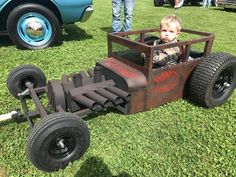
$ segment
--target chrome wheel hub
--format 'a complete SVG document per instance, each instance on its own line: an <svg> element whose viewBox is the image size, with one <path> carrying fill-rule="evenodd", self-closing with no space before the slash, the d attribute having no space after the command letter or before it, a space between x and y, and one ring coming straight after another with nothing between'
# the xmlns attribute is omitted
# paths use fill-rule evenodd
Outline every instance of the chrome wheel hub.
<svg viewBox="0 0 236 177"><path fill-rule="evenodd" d="M33 21L28 21L30 22L26 24L26 31L27 35L31 38L39 38L44 35L43 32L44 34L43 30L43 26L40 22L32 20Z"/></svg>

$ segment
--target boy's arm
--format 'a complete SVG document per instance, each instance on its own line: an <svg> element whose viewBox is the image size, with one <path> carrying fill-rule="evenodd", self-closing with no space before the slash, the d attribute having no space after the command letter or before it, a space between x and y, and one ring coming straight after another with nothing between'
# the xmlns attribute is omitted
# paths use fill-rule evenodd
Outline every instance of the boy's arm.
<svg viewBox="0 0 236 177"><path fill-rule="evenodd" d="M163 50L155 51L157 52L154 56L153 60L155 64L160 67L166 65L168 63L173 63L177 61L180 54L180 50L179 47L173 47L175 48L170 48Z"/></svg>

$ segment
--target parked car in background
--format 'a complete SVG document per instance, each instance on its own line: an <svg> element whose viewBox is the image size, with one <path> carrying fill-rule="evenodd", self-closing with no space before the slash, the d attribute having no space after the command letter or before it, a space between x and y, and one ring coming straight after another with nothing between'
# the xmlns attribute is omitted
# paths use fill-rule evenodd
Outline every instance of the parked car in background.
<svg viewBox="0 0 236 177"><path fill-rule="evenodd" d="M92 4L93 0L19 0L0 0L0 33L5 35L8 34L13 43L19 48L28 49L40 49L45 48L52 45L56 43L60 40L61 28L62 24L68 24L80 21L82 22L87 20L93 12Z"/></svg>
<svg viewBox="0 0 236 177"><path fill-rule="evenodd" d="M154 5L157 6L163 6L165 4L169 4L174 7L175 5L175 0L154 0ZM202 0L184 0L184 4L182 5L186 4L184 5L188 4L193 5L197 5L201 3L202 2L204 1ZM217 6L217 0L213 0L211 1L212 5L213 6Z"/></svg>
<svg viewBox="0 0 236 177"><path fill-rule="evenodd" d="M232 8L236 9L236 0L218 0L218 5L224 7L224 9Z"/></svg>

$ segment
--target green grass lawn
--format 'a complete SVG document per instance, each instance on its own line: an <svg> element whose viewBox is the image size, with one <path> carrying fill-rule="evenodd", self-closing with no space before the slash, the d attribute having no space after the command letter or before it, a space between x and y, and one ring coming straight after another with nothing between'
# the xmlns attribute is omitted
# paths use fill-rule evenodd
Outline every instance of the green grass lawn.
<svg viewBox="0 0 236 177"><path fill-rule="evenodd" d="M145 112L129 115L124 115L116 111L103 112L86 118L91 134L91 146L81 159L70 164L66 169L51 173L45 173L36 169L27 158L25 150L29 131L28 122L18 124L12 121L0 122L0 177L10 176L15 177L20 176L28 177L32 176L79 177L126 177L189 176L236 176L236 91L223 106L212 109L206 109L193 104L187 100L182 99ZM19 102L10 95L5 84L7 75L11 69L20 64L35 64L45 72L47 79L59 79L62 74L77 71L86 70L94 66L96 62L107 57L107 37L106 33L111 31L111 2L106 0L94 0L95 11L88 22L65 26L63 33L61 45L42 50L30 51L16 49L7 37L0 36L0 103L1 107L0 114L6 113L20 106ZM169 14L176 14L182 19L184 28L210 32L215 33L215 40L212 52L222 51L236 55L235 42L236 12L224 11L220 8L202 9L196 6L186 6L176 10L169 6L161 7L154 7L152 0L136 0L133 26L133 30L158 27L162 17Z"/></svg>

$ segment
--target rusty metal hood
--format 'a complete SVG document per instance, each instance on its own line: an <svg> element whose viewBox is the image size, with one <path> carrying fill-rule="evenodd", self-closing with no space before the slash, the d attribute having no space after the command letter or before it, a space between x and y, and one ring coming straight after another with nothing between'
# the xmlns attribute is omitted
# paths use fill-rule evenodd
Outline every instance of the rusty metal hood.
<svg viewBox="0 0 236 177"><path fill-rule="evenodd" d="M102 71L102 72L107 79L119 77L119 78L115 79L115 82L120 82L117 80L124 80L126 83L128 88L125 89L131 89L145 87L147 86L147 80L144 74L140 71L116 59L111 57L111 58L106 59L99 62L98 65L102 66L104 68ZM118 83L119 85L122 83ZM116 77L113 76L117 75L116 76Z"/></svg>

